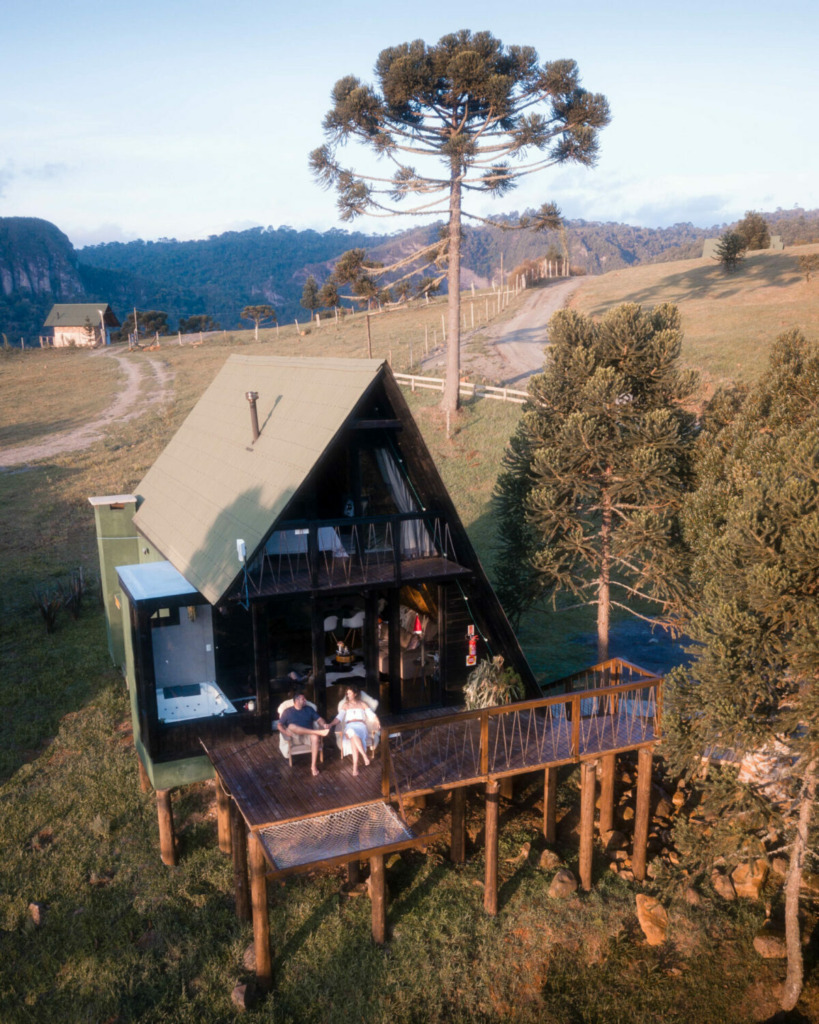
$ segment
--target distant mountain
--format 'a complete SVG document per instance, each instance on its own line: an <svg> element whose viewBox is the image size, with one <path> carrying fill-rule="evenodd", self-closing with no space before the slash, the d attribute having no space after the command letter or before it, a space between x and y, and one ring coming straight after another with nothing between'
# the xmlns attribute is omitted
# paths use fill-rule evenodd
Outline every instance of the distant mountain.
<svg viewBox="0 0 819 1024"><path fill-rule="evenodd" d="M122 321L131 308L163 310L174 329L179 317L200 313L210 314L226 329L250 326L239 319L239 311L247 304L272 303L282 323L307 314L299 304L304 283L311 273L321 285L343 251L364 247L373 258L388 263L435 238L441 226L434 224L386 236L336 230L321 232L267 227L227 233L194 242L164 239L154 242L106 243L74 250L68 238L51 223L34 218L0 218L0 329L12 343L36 341L52 302L107 301ZM572 268L594 274L642 263L699 257L704 239L724 232L728 224L701 230L687 223L659 229L576 220L565 222L564 232L543 235L494 227L465 227L462 260L462 284L484 285L499 279L501 256L507 272L526 259L567 252ZM765 214L773 233L782 235L786 246L819 239L819 212L796 209ZM518 214L499 219L511 227Z"/></svg>

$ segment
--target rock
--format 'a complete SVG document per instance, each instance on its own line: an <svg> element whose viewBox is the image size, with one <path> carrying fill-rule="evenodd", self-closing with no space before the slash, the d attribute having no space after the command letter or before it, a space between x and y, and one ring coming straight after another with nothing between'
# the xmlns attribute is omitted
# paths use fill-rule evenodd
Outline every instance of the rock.
<svg viewBox="0 0 819 1024"><path fill-rule="evenodd" d="M634 881L634 876L633 871L629 868L622 868L618 874L620 878L626 881Z"/></svg>
<svg viewBox="0 0 819 1024"><path fill-rule="evenodd" d="M245 984L237 984L234 988L231 994L231 1000L234 1006L243 1011L251 1009L259 1002L259 992L256 985L252 982Z"/></svg>
<svg viewBox="0 0 819 1024"><path fill-rule="evenodd" d="M548 893L549 897L554 898L566 898L572 895L577 890L578 884L576 879L572 872L565 868L561 868L557 872L552 880Z"/></svg>
<svg viewBox="0 0 819 1024"><path fill-rule="evenodd" d="M664 907L655 898L639 893L636 897L636 908L638 920L649 945L654 946L663 944L666 939L668 924L667 914Z"/></svg>
<svg viewBox="0 0 819 1024"><path fill-rule="evenodd" d="M786 877L789 869L789 862L787 858L777 856L772 859L771 864L771 870L776 874L782 877Z"/></svg>
<svg viewBox="0 0 819 1024"><path fill-rule="evenodd" d="M692 906L697 906L701 905L702 899L699 893L691 885L684 891L684 898L687 903Z"/></svg>
<svg viewBox="0 0 819 1024"><path fill-rule="evenodd" d="M658 869L654 861L649 861L646 866L646 873L647 877L653 880L657 877Z"/></svg>
<svg viewBox="0 0 819 1024"><path fill-rule="evenodd" d="M46 910L46 904L39 901L31 901L28 906L28 910L30 918L36 927L40 927L44 923L44 919Z"/></svg>
<svg viewBox="0 0 819 1024"><path fill-rule="evenodd" d="M610 870L617 874L619 870L618 862L615 860L609 862L608 866Z"/></svg>
<svg viewBox="0 0 819 1024"><path fill-rule="evenodd" d="M623 822L627 822L633 820L634 816L634 809L632 805L627 805L622 807L620 811L620 817Z"/></svg>
<svg viewBox="0 0 819 1024"><path fill-rule="evenodd" d="M244 951L242 959L242 967L249 972L255 972L256 968L256 963L255 942L251 942Z"/></svg>
<svg viewBox="0 0 819 1024"><path fill-rule="evenodd" d="M628 850L624 849L617 849L614 854L614 859L618 861L627 861L629 858Z"/></svg>
<svg viewBox="0 0 819 1024"><path fill-rule="evenodd" d="M766 859L758 858L749 863L744 863L737 866L731 874L731 879L737 896L757 900L768 875L768 865Z"/></svg>
<svg viewBox="0 0 819 1024"><path fill-rule="evenodd" d="M610 855L616 851L621 850L627 845L627 838L623 833L617 830L612 830L604 833L601 837L605 847L605 854Z"/></svg>
<svg viewBox="0 0 819 1024"><path fill-rule="evenodd" d="M660 799L655 810L655 817L668 819L674 814L674 806L672 802L669 798L664 796L664 797Z"/></svg>
<svg viewBox="0 0 819 1024"><path fill-rule="evenodd" d="M784 934L767 920L753 940L753 947L759 955L766 959L784 959L787 955L786 943Z"/></svg>
<svg viewBox="0 0 819 1024"><path fill-rule="evenodd" d="M531 849L531 843L527 841L523 844L519 853L517 856L510 858L506 858L507 863L519 863L528 859Z"/></svg>
<svg viewBox="0 0 819 1024"><path fill-rule="evenodd" d="M801 886L803 890L805 890L814 895L819 894L819 874L807 871L803 871L801 879Z"/></svg>
<svg viewBox="0 0 819 1024"><path fill-rule="evenodd" d="M716 893L725 900L731 901L735 899L736 895L731 878L717 870L713 870L711 877L711 882Z"/></svg>
<svg viewBox="0 0 819 1024"><path fill-rule="evenodd" d="M675 809L678 811L683 807L687 799L685 791L681 789L677 789L672 797L672 803Z"/></svg>
<svg viewBox="0 0 819 1024"><path fill-rule="evenodd" d="M539 860L539 867L544 870L552 871L561 867L563 862L556 852L546 849L541 854Z"/></svg>

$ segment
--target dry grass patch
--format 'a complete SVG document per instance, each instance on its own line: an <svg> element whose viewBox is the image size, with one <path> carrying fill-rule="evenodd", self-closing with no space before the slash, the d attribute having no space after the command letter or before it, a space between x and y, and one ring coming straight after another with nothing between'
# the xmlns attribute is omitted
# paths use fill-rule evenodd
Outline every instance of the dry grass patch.
<svg viewBox="0 0 819 1024"><path fill-rule="evenodd" d="M819 244L782 251L762 251L749 254L734 273L728 273L711 258L641 266L612 272L586 281L571 299L572 307L596 316L623 302L635 302L649 308L668 301L681 308L685 338L682 352L684 362L703 371L707 379L753 381L763 371L772 342L780 333L792 327L800 327L808 338L819 338L819 279L806 280L798 265L798 256L819 251Z"/></svg>

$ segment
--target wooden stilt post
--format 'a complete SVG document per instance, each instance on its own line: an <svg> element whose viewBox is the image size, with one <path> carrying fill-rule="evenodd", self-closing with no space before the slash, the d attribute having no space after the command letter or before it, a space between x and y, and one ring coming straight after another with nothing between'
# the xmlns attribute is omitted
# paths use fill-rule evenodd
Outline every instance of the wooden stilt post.
<svg viewBox="0 0 819 1024"><path fill-rule="evenodd" d="M614 791L616 758L614 754L606 754L601 759L602 776L601 782L599 830L601 834L611 831L613 827L614 817Z"/></svg>
<svg viewBox="0 0 819 1024"><path fill-rule="evenodd" d="M489 780L486 785L485 840L485 867L484 908L487 913L493 916L497 914L498 904L498 842L499 820L499 784L497 780Z"/></svg>
<svg viewBox="0 0 819 1024"><path fill-rule="evenodd" d="M645 880L647 845L649 826L653 747L641 747L638 753L638 764L637 785L632 862L632 870L636 880L641 881Z"/></svg>
<svg viewBox="0 0 819 1024"><path fill-rule="evenodd" d="M177 862L175 842L173 815L170 789L156 790L160 845L161 862L167 866L175 866Z"/></svg>
<svg viewBox="0 0 819 1024"><path fill-rule="evenodd" d="M545 768L544 779L543 816L543 836L547 843L554 844L556 840L556 809L557 787L557 768Z"/></svg>
<svg viewBox="0 0 819 1024"><path fill-rule="evenodd" d="M250 920L251 912L248 882L248 876L246 828L245 822L232 799L230 805L231 841L231 849L233 862L235 902L237 917L241 920Z"/></svg>
<svg viewBox="0 0 819 1024"><path fill-rule="evenodd" d="M256 966L256 977L258 986L265 991L270 989L272 982L272 969L266 876L267 862L261 842L254 832L249 832L247 840L247 857L250 868L250 878L252 902L252 912Z"/></svg>
<svg viewBox="0 0 819 1024"><path fill-rule="evenodd" d="M143 793L149 793L152 787L149 776L140 756L137 752L138 771L140 784L140 791Z"/></svg>
<svg viewBox="0 0 819 1024"><path fill-rule="evenodd" d="M225 854L231 854L230 798L223 787L220 779L217 775L216 782L217 828L219 850Z"/></svg>
<svg viewBox="0 0 819 1024"><path fill-rule="evenodd" d="M596 785L596 761L582 762L581 769L581 809L579 870L581 884L584 890L589 891L592 885L592 865Z"/></svg>
<svg viewBox="0 0 819 1024"><path fill-rule="evenodd" d="M465 821L466 787L456 787L451 792L451 859L453 863L464 863L466 858L465 841Z"/></svg>
<svg viewBox="0 0 819 1024"><path fill-rule="evenodd" d="M353 860L347 863L347 880L349 885L352 886L359 884L361 877L361 863L357 860Z"/></svg>
<svg viewBox="0 0 819 1024"><path fill-rule="evenodd" d="M374 941L380 945L384 945L386 941L386 887L384 855L373 855L370 859L370 890L372 909L372 932Z"/></svg>

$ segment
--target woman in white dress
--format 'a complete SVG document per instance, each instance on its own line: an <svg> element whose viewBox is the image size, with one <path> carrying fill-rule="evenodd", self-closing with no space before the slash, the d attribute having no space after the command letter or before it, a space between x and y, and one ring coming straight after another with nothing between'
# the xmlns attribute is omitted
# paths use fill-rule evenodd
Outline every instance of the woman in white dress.
<svg viewBox="0 0 819 1024"><path fill-rule="evenodd" d="M361 690L355 686L351 686L346 689L345 700L336 718L329 723L330 727L340 723L343 737L349 740L352 752L353 766L353 775L357 777L359 758L363 759L364 765L368 766L371 762L366 753L366 748L368 740L368 729L367 718L368 714L374 717L374 713L361 698Z"/></svg>

